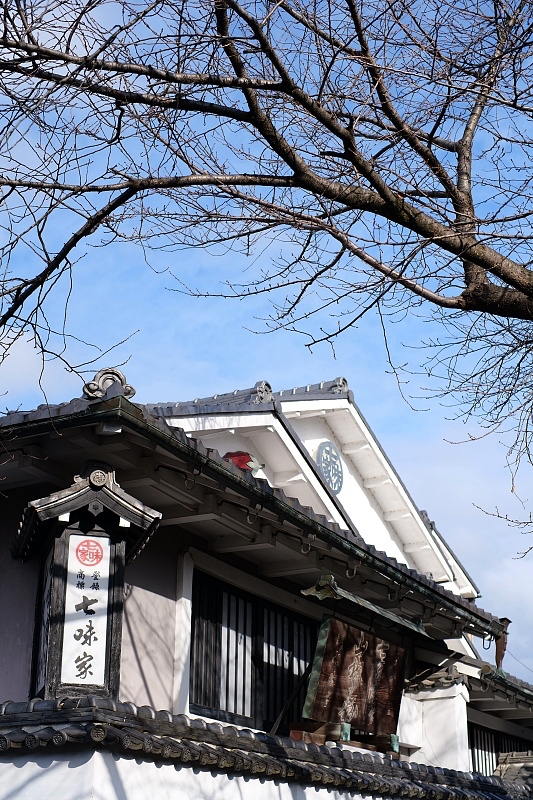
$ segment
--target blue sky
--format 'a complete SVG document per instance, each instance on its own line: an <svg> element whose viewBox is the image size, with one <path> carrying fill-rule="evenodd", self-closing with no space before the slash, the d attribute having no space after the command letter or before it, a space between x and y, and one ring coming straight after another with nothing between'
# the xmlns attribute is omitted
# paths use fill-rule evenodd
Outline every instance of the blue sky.
<svg viewBox="0 0 533 800"><path fill-rule="evenodd" d="M403 400L387 364L377 321L369 319L337 341L334 352L325 344L309 352L302 337L288 333L257 334L250 331L264 327L256 318L269 314L266 299L239 301L192 299L164 288L174 284L168 272L157 273L143 263L141 251L130 246L90 249L84 259L76 265L68 328L74 335L104 347L140 331L112 353L102 357L87 371L90 378L98 368L128 361L122 368L137 393L137 402L177 401L252 386L259 380L268 380L275 390L346 376L362 411L419 507L426 509L482 591L481 606L492 613L513 619L504 669L533 683L533 654L528 636L533 624L530 585L533 555L521 560L516 555L533 541L485 512L507 512L510 516L527 517L530 507L527 489L531 482L531 466L523 465L515 495L505 466L506 448L498 434L464 442L483 433L474 421L466 424L450 421L451 412L434 401L417 401L417 412ZM228 275L238 278L251 262L233 254L217 256L199 250L160 255L155 262L159 270L169 269L192 283L217 290L218 282ZM40 361L28 343L22 341L0 370L3 408L33 408L45 400L39 386ZM81 395L82 380L66 371L59 361L48 362L42 384L49 402L60 402ZM416 362L419 352L402 349L402 342L415 343L426 335L426 325L414 317L404 325L396 325L393 343L398 359ZM88 351L73 340L68 347L71 363L86 356ZM61 318L61 293L50 309L51 318ZM406 393L420 394L415 379L405 387Z"/></svg>

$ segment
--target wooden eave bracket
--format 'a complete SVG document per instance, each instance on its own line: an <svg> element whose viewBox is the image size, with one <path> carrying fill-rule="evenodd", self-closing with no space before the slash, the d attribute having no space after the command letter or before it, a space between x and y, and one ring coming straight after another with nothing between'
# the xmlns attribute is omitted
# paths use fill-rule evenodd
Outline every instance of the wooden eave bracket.
<svg viewBox="0 0 533 800"><path fill-rule="evenodd" d="M368 601L340 588L335 581L332 575L323 575L313 587L300 591L305 596L314 596L321 600L331 598L337 600L343 599L362 607L379 617L384 618L391 622L404 628L408 628L420 635L427 637L428 635L421 623L406 619L395 614Z"/></svg>

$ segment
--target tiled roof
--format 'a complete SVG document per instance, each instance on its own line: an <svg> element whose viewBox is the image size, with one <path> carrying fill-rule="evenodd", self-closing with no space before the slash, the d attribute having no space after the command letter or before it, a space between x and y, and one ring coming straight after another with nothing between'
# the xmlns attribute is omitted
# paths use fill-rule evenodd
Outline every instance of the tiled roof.
<svg viewBox="0 0 533 800"><path fill-rule="evenodd" d="M528 696L529 700L533 700L533 685L501 670L496 669L494 673L489 676L497 682L514 689Z"/></svg>
<svg viewBox="0 0 533 800"><path fill-rule="evenodd" d="M345 378L339 377L333 380L290 389L273 392L270 384L266 381L258 381L254 387L192 400L180 402L163 402L146 406L150 412L158 416L184 416L211 413L221 413L225 411L260 411L273 406L275 400L287 401L304 399L309 400L333 398L345 398L352 396Z"/></svg>
<svg viewBox="0 0 533 800"><path fill-rule="evenodd" d="M496 778L398 761L390 757L346 747L314 745L236 727L156 710L147 706L138 707L131 703L88 696L24 702L6 702L0 705L0 750L48 748L63 749L73 745L127 752L136 751L137 757L177 762L197 768L241 774L255 778L335 787L339 791L394 797L404 796L429 800L506 800L531 800L529 787Z"/></svg>
<svg viewBox="0 0 533 800"><path fill-rule="evenodd" d="M266 381L258 381L254 387L215 395L203 398L196 398L190 401L172 402L164 402L146 405L149 412L158 416L185 416L218 412L226 410L230 411L241 410L251 410L256 411L263 410L266 405L272 407L274 397L270 384Z"/></svg>
<svg viewBox="0 0 533 800"><path fill-rule="evenodd" d="M223 460L215 450L205 448L198 440L191 439L179 428L166 429L172 432L172 437L179 437L183 443L194 447L195 452L206 455L211 461L218 464L251 487L258 489L265 499L270 498L294 513L305 526L305 520L319 528L325 533L329 531L338 539L339 547L344 544L346 548L357 548L360 552L360 557L368 563L375 559L406 578L417 582L420 586L438 594L442 598L462 607L466 612L479 615L488 621L496 622L501 629L499 618L482 609L466 599L454 594L427 576L414 570L360 539L354 542L347 539L344 531L335 523L328 520L324 515L316 514L311 507L301 505L298 499L287 496L282 489L274 488L264 479L253 478L251 472L243 472L231 462ZM165 423L159 420L160 430Z"/></svg>
<svg viewBox="0 0 533 800"><path fill-rule="evenodd" d="M523 700L533 704L533 685L516 677L511 675L503 670L498 668L493 664L491 672L484 672L480 677L474 680L497 687L502 687L507 690L510 690L516 694L521 696Z"/></svg>
<svg viewBox="0 0 533 800"><path fill-rule="evenodd" d="M409 681L407 688L408 691L418 691L442 688L448 688L453 685L460 683L464 683L466 679L464 675L459 672L455 664L451 664L447 667L426 673Z"/></svg>
<svg viewBox="0 0 533 800"><path fill-rule="evenodd" d="M75 398L71 400L60 404L41 404L34 410L25 411L21 410L8 411L0 416L0 427L7 428L25 423L57 418L58 417L83 412L99 401L92 400L92 401L82 398Z"/></svg>
<svg viewBox="0 0 533 800"><path fill-rule="evenodd" d="M533 751L522 752L503 753L499 755L498 765L495 774L509 782L527 785L533 792Z"/></svg>
<svg viewBox="0 0 533 800"><path fill-rule="evenodd" d="M338 377L331 381L326 381L318 383L276 392L273 396L284 401L307 399L305 400L324 399L333 397L348 397L350 393L348 382L345 377Z"/></svg>
<svg viewBox="0 0 533 800"><path fill-rule="evenodd" d="M160 416L151 413L152 406L136 404L124 397L123 387L114 383L103 397L95 400L77 399L57 405L41 405L36 410L27 412L19 411L9 412L0 419L0 428L9 429L9 436L16 436L15 426L27 425L34 429L49 425L74 424L71 416L84 418L92 413L111 415L118 412L125 414L134 422L139 422L155 433L165 437L167 445L192 462L200 463L203 469L213 468L219 477L223 475L228 478L262 507L273 507L276 513L344 550L348 556L355 558L395 580L425 594L437 595L442 605L465 619L474 620L483 620L492 634L500 635L502 628L499 618L446 589L432 579L414 570L359 538L348 539L345 532L336 524L289 496L281 489L271 487L266 480L253 478L251 472L243 472L231 462L223 459L216 450L205 448L200 441L188 437L182 429L168 426Z"/></svg>
<svg viewBox="0 0 533 800"><path fill-rule="evenodd" d="M406 493L410 497L409 492L373 433L371 428L356 404L346 378L338 377L332 380L274 392L267 381L259 381L252 388L181 402L149 404L145 407L150 414L163 419L217 414L254 413L270 411L276 414L290 430L293 438L298 438L289 422L281 411L278 401L283 402L307 400L346 399L352 404L373 438L380 452ZM425 511L419 511L422 521L441 546L445 548L455 560L475 591L479 596L479 589L459 560L445 541ZM325 487L332 502L339 507L339 500ZM359 532L352 527L352 533L354 537L362 539ZM416 504L411 497L412 504L416 509ZM341 506L340 511L345 515Z"/></svg>

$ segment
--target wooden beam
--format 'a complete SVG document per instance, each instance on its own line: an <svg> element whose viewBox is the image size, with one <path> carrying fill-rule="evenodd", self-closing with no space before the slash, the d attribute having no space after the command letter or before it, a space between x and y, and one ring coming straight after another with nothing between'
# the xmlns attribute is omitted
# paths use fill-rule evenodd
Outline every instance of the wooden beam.
<svg viewBox="0 0 533 800"><path fill-rule="evenodd" d="M296 483L307 482L307 480L301 471L297 470L289 470L276 473L273 473L272 477L272 481L276 486L281 487Z"/></svg>
<svg viewBox="0 0 533 800"><path fill-rule="evenodd" d="M467 709L467 715L468 721L481 726L507 734L507 735L533 742L533 730L530 730L521 724L517 724L509 720L502 719L501 717L488 714L472 707L468 704Z"/></svg>
<svg viewBox="0 0 533 800"><path fill-rule="evenodd" d="M217 559L213 556L191 547L189 551L195 566L203 571L266 600L279 604L317 620L322 619L324 608L310 601L299 595L291 593L267 583L249 572L245 572L231 565Z"/></svg>
<svg viewBox="0 0 533 800"><path fill-rule="evenodd" d="M481 710L492 713L504 712L509 711L512 706L510 701L504 701L496 699L490 699L485 701L473 700L471 698L470 702L476 709L481 702Z"/></svg>
<svg viewBox="0 0 533 800"><path fill-rule="evenodd" d="M426 542L413 543L404 545L403 549L405 553L413 553L420 552L424 550L431 550L430 544L426 541Z"/></svg>
<svg viewBox="0 0 533 800"><path fill-rule="evenodd" d="M364 488L371 489L378 488L387 484L392 484L391 478L385 475L381 475L370 478L364 479L363 482Z"/></svg>
<svg viewBox="0 0 533 800"><path fill-rule="evenodd" d="M219 519L218 515L209 513L203 514L197 513L199 514L186 515L175 517L165 518L161 520L160 527L176 526L188 524L194 524Z"/></svg>
<svg viewBox="0 0 533 800"><path fill-rule="evenodd" d="M349 455L365 450L371 450L371 446L367 440L359 440L357 441L349 442L343 445L341 449L341 453Z"/></svg>
<svg viewBox="0 0 533 800"><path fill-rule="evenodd" d="M306 574L316 572L320 573L322 570L315 553L313 558L307 557L304 562L282 563L281 562L277 565L271 565L261 570L261 575L267 578L290 577L299 574Z"/></svg>
<svg viewBox="0 0 533 800"><path fill-rule="evenodd" d="M517 707L502 711L499 715L502 719L516 720L521 719L528 719L533 722L533 707L527 707L517 706Z"/></svg>
<svg viewBox="0 0 533 800"><path fill-rule="evenodd" d="M35 446L26 446L20 451L9 454L9 463L5 465L11 470L21 471L35 480L48 483L61 488L66 488L72 483L73 477L69 470L58 468L58 464L51 457L44 455L39 447Z"/></svg>
<svg viewBox="0 0 533 800"><path fill-rule="evenodd" d="M269 526L265 526L258 534L248 539L241 535L221 536L209 540L210 550L215 553L226 553L252 551L264 549L270 549L276 547L276 537Z"/></svg>
<svg viewBox="0 0 533 800"><path fill-rule="evenodd" d="M386 512L383 515L384 520L388 522L392 522L410 518L411 514L408 509L399 509Z"/></svg>

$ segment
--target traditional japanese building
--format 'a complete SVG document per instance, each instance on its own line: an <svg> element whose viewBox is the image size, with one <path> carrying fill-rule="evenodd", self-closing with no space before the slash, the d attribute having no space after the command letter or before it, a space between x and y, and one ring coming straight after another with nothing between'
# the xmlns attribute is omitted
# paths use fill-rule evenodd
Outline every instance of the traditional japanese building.
<svg viewBox="0 0 533 800"><path fill-rule="evenodd" d="M508 621L477 607L478 589L426 514L419 511L364 420L344 379L274 394L265 381L248 390L182 403L140 405L133 402L134 391L118 370L103 370L84 387L84 398L1 417L0 630L0 797L125 798L170 796L233 798L251 790L263 798L366 795L430 797L528 797L528 788L492 776L499 753L533 748L533 689L503 673L478 657L476 637L503 642Z"/></svg>

